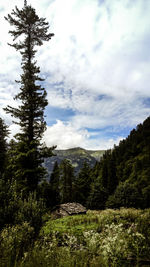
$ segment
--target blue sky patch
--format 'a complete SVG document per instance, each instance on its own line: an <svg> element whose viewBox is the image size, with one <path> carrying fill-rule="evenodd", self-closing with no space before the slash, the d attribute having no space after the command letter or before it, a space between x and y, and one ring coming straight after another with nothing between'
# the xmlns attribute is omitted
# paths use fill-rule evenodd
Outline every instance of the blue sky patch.
<svg viewBox="0 0 150 267"><path fill-rule="evenodd" d="M146 98L144 98L143 101L143 105L146 107L150 107L150 97Z"/></svg>
<svg viewBox="0 0 150 267"><path fill-rule="evenodd" d="M102 129L96 128L98 129L94 128L96 129L88 128L85 129L91 134L90 139L95 139L96 137L105 138L109 138L107 139L114 138L114 139L117 138L119 136L124 138L128 136L130 133L130 131L134 128L130 127L123 127L125 128L120 127L114 128L116 127L109 126L108 127L100 128Z"/></svg>
<svg viewBox="0 0 150 267"><path fill-rule="evenodd" d="M57 120L60 120L66 122L72 117L76 114L75 113L72 109L66 109L60 108L49 106L48 106L45 111L46 119L46 121L48 125L52 125L52 124L56 123Z"/></svg>

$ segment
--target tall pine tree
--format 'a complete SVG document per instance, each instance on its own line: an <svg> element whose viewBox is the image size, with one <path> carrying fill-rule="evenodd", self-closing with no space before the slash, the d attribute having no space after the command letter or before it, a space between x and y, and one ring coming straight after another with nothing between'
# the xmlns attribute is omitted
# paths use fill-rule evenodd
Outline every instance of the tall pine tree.
<svg viewBox="0 0 150 267"><path fill-rule="evenodd" d="M0 117L0 178L1 178L5 168L6 154L7 149L6 138L8 134L8 130L7 127L2 119Z"/></svg>
<svg viewBox="0 0 150 267"><path fill-rule="evenodd" d="M20 92L14 98L20 100L21 104L16 108L9 106L5 109L7 113L9 113L16 119L15 123L20 125L21 131L20 133L16 135L17 143L17 156L15 161L16 167L15 178L21 183L25 184L29 191L35 190L39 181L40 181L44 174L44 169L42 166L43 153L41 153L41 139L46 128L46 124L44 118L44 109L48 103L46 97L46 90L39 85L39 83L44 80L39 77L40 69L36 64L36 61L34 60L36 51L34 46L41 46L44 41L49 41L54 34L52 33L48 33L49 25L45 20L45 18L39 18L34 9L24 1L24 6L20 11L17 7L5 18L15 29L8 32L13 36L13 44L9 44L20 52L22 57L22 62L21 64L23 73L21 75L21 80L16 82L21 83ZM50 151L47 150L43 152L51 152L52 148ZM15 41L19 38L18 42Z"/></svg>

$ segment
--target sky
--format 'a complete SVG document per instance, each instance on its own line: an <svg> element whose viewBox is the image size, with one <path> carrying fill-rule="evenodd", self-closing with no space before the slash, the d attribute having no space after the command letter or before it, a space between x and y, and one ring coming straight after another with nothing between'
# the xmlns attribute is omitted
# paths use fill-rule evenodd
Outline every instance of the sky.
<svg viewBox="0 0 150 267"><path fill-rule="evenodd" d="M57 149L66 149L74 147L80 147L93 150L113 148L114 144L118 145L119 141L127 137L132 129L145 120L150 114L150 0L46 0L28 0L27 3L32 5L40 17L45 17L50 25L49 32L56 34L49 42L45 42L43 46L39 47L36 56L37 63L40 67L41 73L41 77L45 79L42 85L46 88L49 103L45 110L47 129L42 140L49 146L57 145ZM0 64L0 116L5 122L9 126L11 139L19 130L18 126L13 123L10 114L6 114L3 108L9 105L17 107L18 103L12 98L19 92L19 87L15 82L19 77L21 73L21 56L15 49L7 45L7 43L12 43L12 38L8 33L10 26L4 18L16 6L21 9L24 4L24 0L0 0Z"/></svg>

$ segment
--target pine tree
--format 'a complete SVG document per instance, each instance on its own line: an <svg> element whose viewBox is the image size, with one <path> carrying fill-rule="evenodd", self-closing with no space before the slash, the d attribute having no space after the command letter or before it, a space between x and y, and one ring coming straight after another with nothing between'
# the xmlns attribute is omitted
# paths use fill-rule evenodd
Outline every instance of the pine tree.
<svg viewBox="0 0 150 267"><path fill-rule="evenodd" d="M46 97L46 90L39 85L39 83L44 80L39 77L40 69L36 64L34 59L36 51L34 46L41 46L44 41L49 41L54 34L52 33L48 33L49 26L48 22L45 22L45 18L39 18L34 9L24 1L24 6L20 11L17 7L5 18L10 24L16 28L8 32L13 36L13 44L9 44L20 52L22 57L22 62L21 64L23 73L21 75L21 80L16 82L21 83L20 92L14 97L22 102L17 109L10 106L5 107L6 112L11 114L11 116L15 118L15 123L20 125L21 131L20 133L16 135L17 143L17 148L16 169L15 178L18 180L23 181L31 191L36 189L38 183L42 178L44 174L44 169L41 164L42 164L43 152L41 154L41 146L40 142L47 125L44 120L44 109L48 103ZM46 154L52 155L52 149L48 150L45 149ZM21 37L24 36L24 39L20 38L19 42L15 42L17 38Z"/></svg>
<svg viewBox="0 0 150 267"><path fill-rule="evenodd" d="M6 138L8 134L8 130L7 127L2 119L0 117L0 231L4 225L6 221L7 217L5 213L5 207L9 208L7 206L8 203L7 198L7 196L8 192L9 192L7 183L6 182L4 177L5 173L6 164L7 154L7 147Z"/></svg>
<svg viewBox="0 0 150 267"><path fill-rule="evenodd" d="M8 130L7 127L2 119L0 117L0 178L1 178L4 171L6 158L6 153L7 149L6 138L8 134Z"/></svg>
<svg viewBox="0 0 150 267"><path fill-rule="evenodd" d="M101 183L98 178L96 181L92 183L91 187L91 191L90 192L87 200L87 204L86 204L89 209L104 209L105 207L105 203L108 197L108 194L107 189L101 186Z"/></svg>
<svg viewBox="0 0 150 267"><path fill-rule="evenodd" d="M54 206L60 203L60 171L57 161L56 161L54 165L53 171L50 177L51 195L52 193L51 202L52 206Z"/></svg>
<svg viewBox="0 0 150 267"><path fill-rule="evenodd" d="M75 182L75 198L76 202L78 202L84 205L86 205L88 196L89 196L90 191L91 187L91 171L90 167L86 161L83 164L82 168L80 170Z"/></svg>
<svg viewBox="0 0 150 267"><path fill-rule="evenodd" d="M69 160L65 159L61 162L60 167L60 191L61 203L70 202L73 200L73 189L74 173L74 169L72 165Z"/></svg>

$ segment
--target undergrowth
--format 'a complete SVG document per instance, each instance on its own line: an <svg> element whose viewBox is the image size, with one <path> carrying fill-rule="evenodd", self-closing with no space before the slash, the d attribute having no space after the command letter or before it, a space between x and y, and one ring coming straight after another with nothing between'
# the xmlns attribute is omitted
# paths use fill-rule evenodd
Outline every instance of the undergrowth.
<svg viewBox="0 0 150 267"><path fill-rule="evenodd" d="M44 218L45 223L41 229L38 238L34 241L33 236L34 229L27 223L11 227L9 226L3 229L0 236L1 240L0 247L0 266L3 267L36 267L44 267L55 266L70 267L77 266L81 267L88 266L121 266L150 266L150 209L145 210L129 209L123 209L118 210L88 211L86 215L81 215L69 216L59 219L53 220L48 216Z"/></svg>

